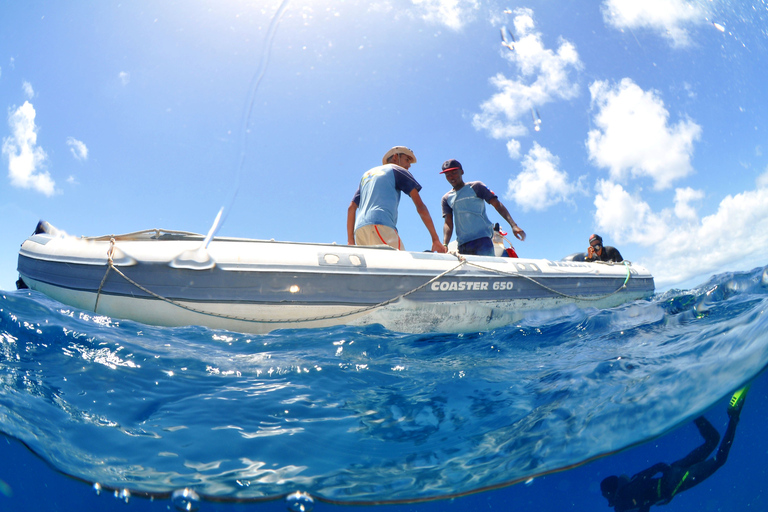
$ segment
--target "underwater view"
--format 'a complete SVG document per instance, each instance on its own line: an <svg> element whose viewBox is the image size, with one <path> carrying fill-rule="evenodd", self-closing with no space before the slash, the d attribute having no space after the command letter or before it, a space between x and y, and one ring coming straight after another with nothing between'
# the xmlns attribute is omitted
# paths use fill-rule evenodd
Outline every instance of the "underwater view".
<svg viewBox="0 0 768 512"><path fill-rule="evenodd" d="M764 0L616 0L554 2L550 0L230 0L57 2L0 2L0 95L7 115L0 125L0 219L0 512L65 511L473 511L679 511L736 512L768 510L768 448L764 420L768 415L768 149L768 3ZM320 244L350 245L349 222L361 176L382 165L399 146L422 203L397 195L394 234L414 255L459 242L442 204L457 180L486 186L487 217L508 233L518 257L556 262L604 243L631 264L650 270L647 298L614 307L541 309L505 319L496 330L456 326L416 335L412 326L352 325L251 334L194 326L158 327L78 309L28 289L16 289L20 246L43 220L77 237L166 229L224 237Z"/></svg>
<svg viewBox="0 0 768 512"><path fill-rule="evenodd" d="M472 334L398 334L375 326L277 331L257 336L198 328L158 328L72 310L32 291L3 292L0 308L0 369L4 460L22 461L1 467L3 510L37 510L45 502L67 511L91 502L97 510L120 506L212 510L218 507L302 510L373 504L405 510L505 508L548 510L599 510L608 506L600 492L600 482L609 475L634 474L658 462L673 463L702 443L691 421L703 414L723 437L731 394L751 382L728 462L703 483L673 498L678 510L742 510L766 505L763 493L768 449L762 423L768 404L768 382L761 372L768 364L768 268L719 275L689 291L674 290L609 310L566 308L531 315L515 326Z"/></svg>

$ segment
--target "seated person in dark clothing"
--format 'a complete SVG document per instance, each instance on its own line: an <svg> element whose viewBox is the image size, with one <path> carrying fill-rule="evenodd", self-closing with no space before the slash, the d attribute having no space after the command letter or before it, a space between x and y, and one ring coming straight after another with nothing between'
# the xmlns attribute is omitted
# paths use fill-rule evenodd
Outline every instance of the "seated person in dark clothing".
<svg viewBox="0 0 768 512"><path fill-rule="evenodd" d="M589 240L590 246L588 249L587 255L584 261L622 262L623 260L622 256L616 248L611 246L603 246L602 239L598 234L592 234Z"/></svg>
<svg viewBox="0 0 768 512"><path fill-rule="evenodd" d="M669 503L676 494L691 488L700 483L710 476L726 462L734 437L748 386L736 392L731 399L728 409L729 421L725 434L718 450L714 457L706 459L715 448L719 440L719 433L704 416L696 418L695 423L701 435L704 439L704 443L683 458L671 464L659 463L629 478L625 475L607 477L601 483L601 492L608 501L608 506L613 507L616 512L648 512L652 505L663 505Z"/></svg>

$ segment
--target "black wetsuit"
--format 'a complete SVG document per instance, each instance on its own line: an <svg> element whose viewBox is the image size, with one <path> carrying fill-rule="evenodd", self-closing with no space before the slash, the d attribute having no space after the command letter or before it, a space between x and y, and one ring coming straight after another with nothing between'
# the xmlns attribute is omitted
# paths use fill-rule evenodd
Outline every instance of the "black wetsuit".
<svg viewBox="0 0 768 512"><path fill-rule="evenodd" d="M648 512L652 505L661 505L669 503L675 495L700 483L710 476L725 463L733 441L738 420L738 413L731 416L722 442L715 456L708 459L709 454L715 449L719 440L719 432L703 417L696 418L695 423L705 442L685 457L671 464L659 463L633 476L628 482L617 489L614 498L609 504L617 512Z"/></svg>
<svg viewBox="0 0 768 512"><path fill-rule="evenodd" d="M592 258L586 256L584 261L605 261L622 262L623 259L620 253L615 247L611 246L603 246L602 251L600 255Z"/></svg>

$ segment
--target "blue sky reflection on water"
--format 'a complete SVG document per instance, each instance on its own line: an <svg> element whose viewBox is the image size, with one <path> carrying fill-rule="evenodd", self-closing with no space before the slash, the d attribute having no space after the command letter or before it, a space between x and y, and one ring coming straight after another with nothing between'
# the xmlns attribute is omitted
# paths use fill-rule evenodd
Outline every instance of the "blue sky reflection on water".
<svg viewBox="0 0 768 512"><path fill-rule="evenodd" d="M469 0L258 2L244 0L227 2L58 4L51 2L2 3L0 12L0 95L8 113L0 128L3 173L0 208L6 227L0 258L0 290L13 288L17 247L41 218L72 234L95 235L158 227L206 232L222 205L227 209L222 235L318 242L345 242L345 212L360 176L396 143L412 146L420 161L411 169L424 187L422 194L440 230L439 198L450 188L438 171L443 160L456 157L464 164L467 179L483 181L497 192L529 237L515 247L521 256L556 259L585 248L590 233L598 232L628 258L652 269L660 289L696 285L711 274L763 265L768 238L768 182L765 133L766 5L722 1L570 2L557 6L538 0L522 3ZM408 248L428 248L429 238L414 209L406 200L401 207L399 230Z"/></svg>

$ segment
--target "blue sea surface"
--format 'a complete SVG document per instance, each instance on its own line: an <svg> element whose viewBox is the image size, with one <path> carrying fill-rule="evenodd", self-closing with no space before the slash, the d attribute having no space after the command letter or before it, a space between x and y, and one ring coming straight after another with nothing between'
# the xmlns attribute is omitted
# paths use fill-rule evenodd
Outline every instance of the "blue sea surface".
<svg viewBox="0 0 768 512"><path fill-rule="evenodd" d="M678 460L702 442L691 420L704 413L722 435L730 393L752 382L727 464L705 482L675 497L668 510L768 510L766 466L768 455L764 418L768 417L768 380L762 372L768 363L768 266L748 272L721 274L692 290L675 290L608 310L567 308L530 315L520 322L495 331L466 334L401 334L377 326L277 331L267 335L250 335L195 327L159 328L79 311L27 290L0 293L0 480L0 510L192 510L298 510L312 507L310 501L286 502L286 496L300 490L312 496L315 510L350 509L376 504L383 510L411 511L454 510L610 510L598 487L607 475L636 473L656 463ZM185 488L195 492L199 501L171 497Z"/></svg>

